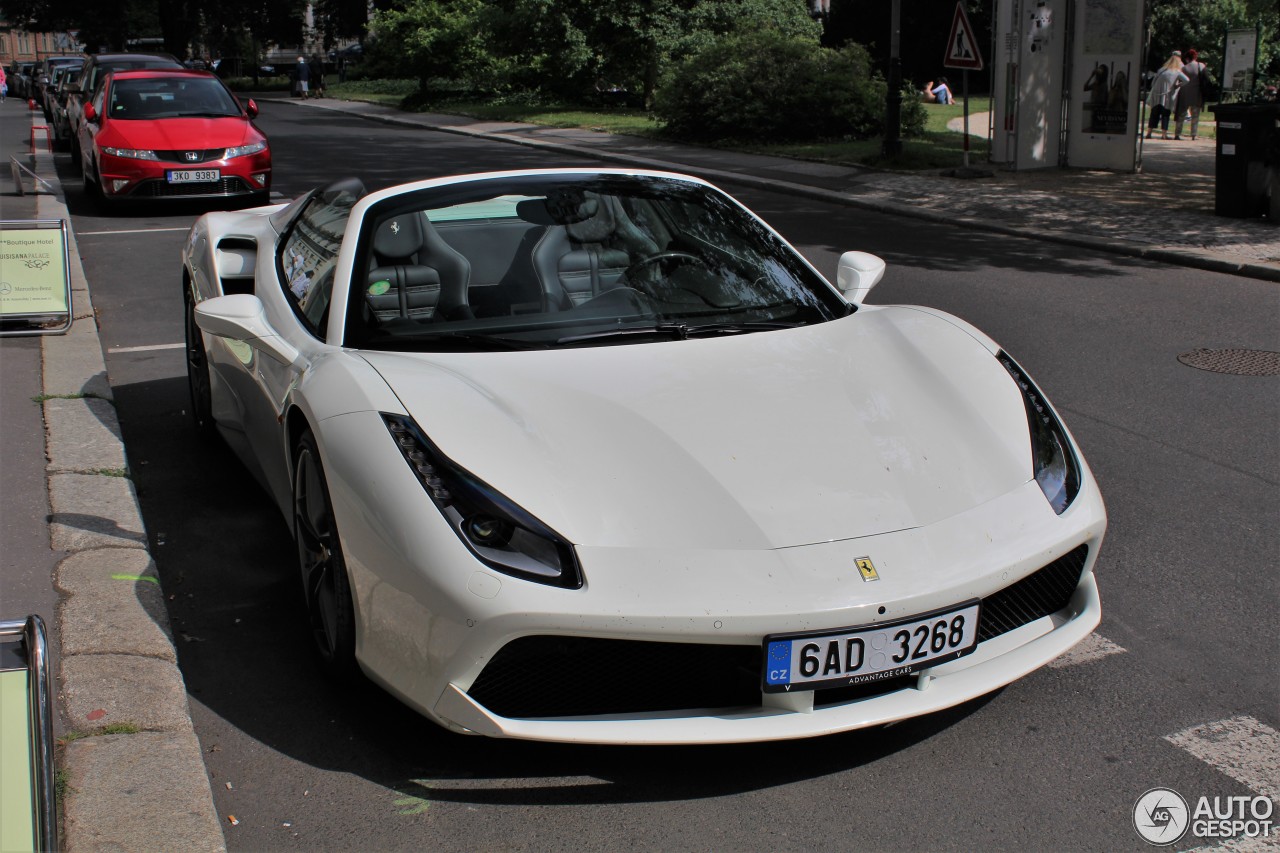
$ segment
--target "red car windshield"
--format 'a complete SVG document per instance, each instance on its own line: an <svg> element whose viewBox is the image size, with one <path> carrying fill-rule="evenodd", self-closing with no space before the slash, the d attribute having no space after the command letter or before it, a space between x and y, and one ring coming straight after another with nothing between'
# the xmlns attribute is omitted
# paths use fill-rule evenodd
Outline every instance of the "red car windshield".
<svg viewBox="0 0 1280 853"><path fill-rule="evenodd" d="M184 77L160 78L149 78L119 80L112 86L108 115L113 119L136 120L151 120L163 118L198 117L238 117L242 114L238 104L217 79Z"/></svg>

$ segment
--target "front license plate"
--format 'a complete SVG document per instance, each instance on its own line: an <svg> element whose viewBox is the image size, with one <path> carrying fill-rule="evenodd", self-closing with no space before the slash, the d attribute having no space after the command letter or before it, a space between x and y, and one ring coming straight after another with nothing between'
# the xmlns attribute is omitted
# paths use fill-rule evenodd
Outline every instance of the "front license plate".
<svg viewBox="0 0 1280 853"><path fill-rule="evenodd" d="M212 170L168 170L166 180L170 183L191 183L214 182L220 180L220 170L214 169Z"/></svg>
<svg viewBox="0 0 1280 853"><path fill-rule="evenodd" d="M960 607L891 623L829 632L769 636L764 639L764 692L773 693L862 684L914 673L924 668L957 658L976 648L980 604L974 601Z"/></svg>

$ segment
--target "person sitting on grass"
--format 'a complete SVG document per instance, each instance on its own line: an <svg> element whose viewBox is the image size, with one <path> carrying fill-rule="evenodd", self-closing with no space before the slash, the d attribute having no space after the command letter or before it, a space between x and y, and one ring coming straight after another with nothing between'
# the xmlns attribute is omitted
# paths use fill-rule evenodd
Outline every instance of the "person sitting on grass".
<svg viewBox="0 0 1280 853"><path fill-rule="evenodd" d="M932 92L937 103L942 104L953 104L954 100L945 77L939 77L935 82Z"/></svg>

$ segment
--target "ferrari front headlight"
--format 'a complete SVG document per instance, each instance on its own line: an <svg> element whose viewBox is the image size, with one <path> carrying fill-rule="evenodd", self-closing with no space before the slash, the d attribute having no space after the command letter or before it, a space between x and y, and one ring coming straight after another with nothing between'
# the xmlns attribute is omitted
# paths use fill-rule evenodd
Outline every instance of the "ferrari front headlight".
<svg viewBox="0 0 1280 853"><path fill-rule="evenodd" d="M499 572L531 581L573 589L583 586L582 573L571 544L511 500L446 457L410 417L383 413L382 418L398 448L433 502L468 549L482 562Z"/></svg>
<svg viewBox="0 0 1280 853"><path fill-rule="evenodd" d="M1001 350L996 357L1010 374L1021 391L1028 418L1031 439L1034 477L1055 512L1060 515L1072 502L1081 489L1080 464L1064 428L1039 390L1016 362Z"/></svg>

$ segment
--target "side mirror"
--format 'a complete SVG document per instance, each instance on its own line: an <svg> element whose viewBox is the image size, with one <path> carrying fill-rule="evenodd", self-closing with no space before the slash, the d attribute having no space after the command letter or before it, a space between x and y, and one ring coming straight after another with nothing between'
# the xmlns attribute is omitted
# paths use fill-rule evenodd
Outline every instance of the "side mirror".
<svg viewBox="0 0 1280 853"><path fill-rule="evenodd" d="M865 299L872 287L882 279L887 265L884 260L872 254L858 251L850 251L842 254L838 262L837 277L837 287L849 302L859 304Z"/></svg>
<svg viewBox="0 0 1280 853"><path fill-rule="evenodd" d="M99 117L92 104L84 104L83 115L86 122L97 123Z"/></svg>
<svg viewBox="0 0 1280 853"><path fill-rule="evenodd" d="M250 119L256 118L259 113L259 109L256 103L253 99L248 99L246 106L246 112Z"/></svg>
<svg viewBox="0 0 1280 853"><path fill-rule="evenodd" d="M304 363L304 359L297 349L279 336L267 321L262 300L251 294L234 294L208 299L197 304L195 308L195 320L200 329L213 335L239 341L285 365L301 367Z"/></svg>

